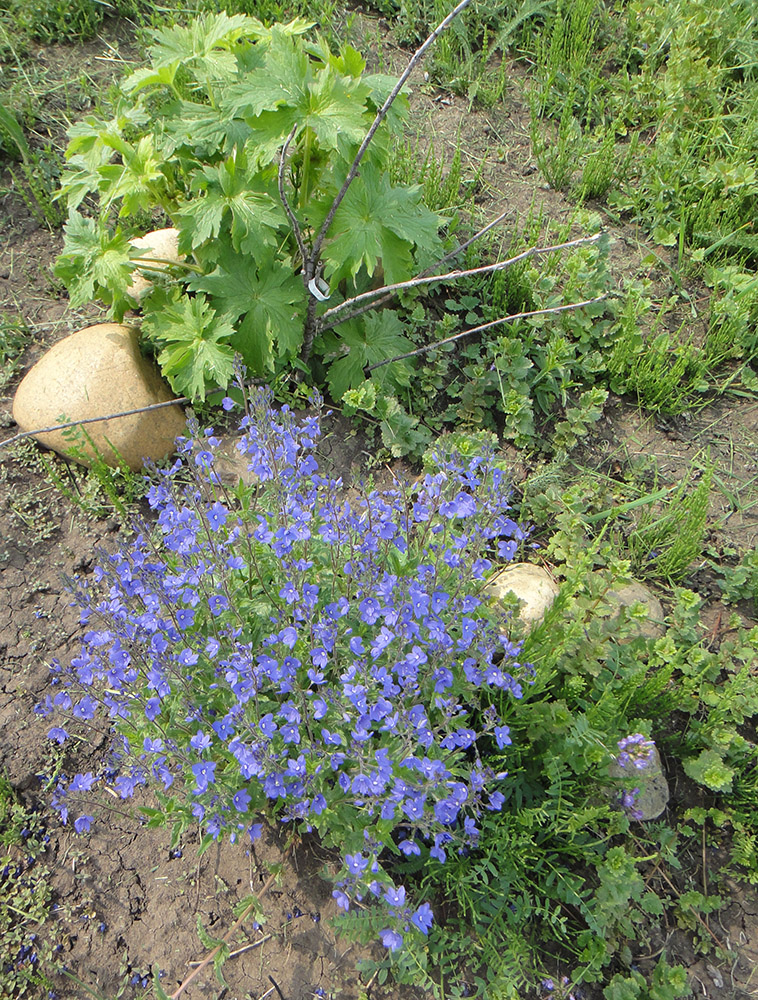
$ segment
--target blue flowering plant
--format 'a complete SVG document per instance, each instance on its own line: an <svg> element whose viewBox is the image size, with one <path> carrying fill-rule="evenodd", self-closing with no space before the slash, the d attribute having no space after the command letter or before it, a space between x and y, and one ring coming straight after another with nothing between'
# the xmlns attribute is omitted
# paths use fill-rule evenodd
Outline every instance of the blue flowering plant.
<svg viewBox="0 0 758 1000"><path fill-rule="evenodd" d="M393 876L398 860L444 865L451 851L459 854L476 847L482 814L500 809L508 793L509 717L533 671L519 660L520 645L509 640L503 613L482 592L495 563L511 560L526 534L510 516L507 477L490 455L441 454L439 466L412 486L366 491L349 503L339 481L322 475L313 454L321 430L318 414L299 420L285 407L276 414L265 390L245 400L238 447L248 462L255 484L228 488L216 470L217 435L195 428L180 443L180 460L148 481L147 499L154 515L116 554L102 556L91 585L75 584L85 629L81 650L68 667L53 663L53 691L38 711L54 716L48 736L60 743L103 723L115 733L112 756L102 774L81 773L57 783L53 804L82 833L94 822L81 797L100 784L124 800L147 784L159 803L141 808L151 825L172 824L174 844L190 824L201 824L205 846L221 836L257 838L264 819L293 825L296 833L315 830L325 845L340 849L341 867L334 877L336 901L344 910L374 900L375 931L389 950L398 950L407 934L427 934L433 918L431 906Z"/></svg>

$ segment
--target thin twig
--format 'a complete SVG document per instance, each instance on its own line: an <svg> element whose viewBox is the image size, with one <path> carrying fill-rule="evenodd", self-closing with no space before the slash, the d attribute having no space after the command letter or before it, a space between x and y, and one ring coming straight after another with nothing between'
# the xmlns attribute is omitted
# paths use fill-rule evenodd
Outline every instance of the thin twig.
<svg viewBox="0 0 758 1000"><path fill-rule="evenodd" d="M222 938L221 943L214 948L193 970L183 981L174 993L170 995L169 1000L176 1000L195 979L214 959L224 945L228 943L235 932L254 909L258 901L263 897L273 884L276 878L276 873L272 873L260 891ZM283 858L287 857L291 850L291 845L285 852Z"/></svg>
<svg viewBox="0 0 758 1000"><path fill-rule="evenodd" d="M269 933L255 942L249 943L238 949L229 953L228 958L231 959L249 951L257 948L272 938L273 934ZM191 961L187 963L189 967L194 968L200 965L201 961Z"/></svg>
<svg viewBox="0 0 758 1000"><path fill-rule="evenodd" d="M48 427L18 433L0 443L0 450L19 440L35 435L57 431L80 425L109 420L138 414L182 403L190 402L189 398L184 396L126 411L122 411L101 416L69 421Z"/></svg>
<svg viewBox="0 0 758 1000"><path fill-rule="evenodd" d="M447 261L460 255L471 245L503 220L511 212L505 211L463 243L458 245L433 264L419 273L416 277L423 278L430 274ZM389 292L378 299L351 312L339 320L341 324L366 312L380 307L390 301L394 296L395 292ZM319 322L319 331L323 329Z"/></svg>
<svg viewBox="0 0 758 1000"><path fill-rule="evenodd" d="M457 246L446 254L435 263L420 273L420 277L426 276L445 262L458 256L474 243L506 218L512 211L506 210L497 217L488 223L471 237L463 243Z"/></svg>
<svg viewBox="0 0 758 1000"><path fill-rule="evenodd" d="M280 988L276 982L271 975L268 975L268 979L269 979L281 1000L286 1000Z"/></svg>
<svg viewBox="0 0 758 1000"><path fill-rule="evenodd" d="M297 123L292 129L287 138L281 151L278 173L278 183L280 198L293 230L302 259L304 281L306 268L307 254L299 223L288 201L284 186L284 170L288 148L298 129Z"/></svg>
<svg viewBox="0 0 758 1000"><path fill-rule="evenodd" d="M498 325L516 320L535 316L559 313L566 311L573 310L605 300L608 296L604 294L591 299L559 306L509 315L464 331L412 351L379 362L371 366L366 370L371 371L388 364L431 351L468 335L484 331Z"/></svg>
<svg viewBox="0 0 758 1000"><path fill-rule="evenodd" d="M336 213L352 182L355 178L364 155L377 130L383 121L413 70L429 48L456 17L470 4L472 0L462 0L434 30L416 51L388 97L378 112L356 155L344 182L330 208L313 245L311 260L314 264L318 259L322 245Z"/></svg>
<svg viewBox="0 0 758 1000"><path fill-rule="evenodd" d="M462 270L456 270L443 274L418 277L362 293L334 307L323 314L321 321L334 316L348 306L373 298L384 293L391 293L436 282L452 281L471 276L497 272L531 258L597 241L601 234L594 234L593 236L580 238L565 243L543 247L534 246L511 258L499 261L493 264ZM349 316L327 325L321 323L319 327L321 331L330 329L356 315L352 312ZM377 303L372 303L371 308Z"/></svg>

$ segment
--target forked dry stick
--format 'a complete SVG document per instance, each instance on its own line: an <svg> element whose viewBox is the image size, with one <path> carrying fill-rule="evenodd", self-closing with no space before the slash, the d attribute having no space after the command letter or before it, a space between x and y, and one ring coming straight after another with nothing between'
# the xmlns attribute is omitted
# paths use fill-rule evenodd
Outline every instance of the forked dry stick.
<svg viewBox="0 0 758 1000"><path fill-rule="evenodd" d="M465 8L469 6L472 0L462 0L440 23L415 52L389 95L378 111L374 120L360 146L345 179L330 208L316 236L309 255L305 261L304 274L304 282L308 287L317 274L321 249L336 213L350 186L357 175L362 160L373 138L415 67L440 35ZM316 313L317 299L313 296L309 296L301 356L303 362L308 360L318 327ZM280 170L284 169L280 159Z"/></svg>
<svg viewBox="0 0 758 1000"><path fill-rule="evenodd" d="M583 237L560 244L543 247L534 246L511 258L501 260L493 264L473 268L426 276L421 276L408 280L365 292L351 298L327 311L320 317L319 331L327 330L375 306L374 302L364 308L356 310L341 318L334 320L336 315L349 306L372 299L385 293L395 293L399 291L437 282L453 281L465 277L497 272L534 257L595 242L600 238L600 233L587 237ZM329 318L333 319L332 323L323 323Z"/></svg>
<svg viewBox="0 0 758 1000"><path fill-rule="evenodd" d="M371 371L388 364L411 357L423 354L469 335L484 331L507 322L540 315L553 314L573 310L605 300L608 296L604 294L591 299L559 306L508 315L470 329L463 331L439 341L429 344L415 350L398 355L392 358L383 360L371 366L366 370Z"/></svg>

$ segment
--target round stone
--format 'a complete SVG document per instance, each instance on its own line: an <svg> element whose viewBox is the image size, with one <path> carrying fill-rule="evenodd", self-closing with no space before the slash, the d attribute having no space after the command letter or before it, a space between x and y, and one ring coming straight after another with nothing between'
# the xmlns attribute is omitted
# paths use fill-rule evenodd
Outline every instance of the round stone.
<svg viewBox="0 0 758 1000"><path fill-rule="evenodd" d="M510 594L515 595L521 605L518 616L522 622L530 628L539 623L552 605L559 591L559 586L544 568L528 563L516 563L508 566L494 575L487 583L485 593L489 596L502 601Z"/></svg>
<svg viewBox="0 0 758 1000"><path fill-rule="evenodd" d="M181 263L184 259L178 252L179 231L174 228L164 228L130 240L131 245L137 249L146 251L145 256L138 259L138 264L132 275L132 283L128 292L136 301L141 301L154 286L149 275L164 272L169 265Z"/></svg>
<svg viewBox="0 0 758 1000"><path fill-rule="evenodd" d="M606 593L606 600L612 607L617 609L614 618L618 615L621 608L630 608L637 603L644 606L646 613L645 619L633 618L627 618L628 623L634 622L636 629L636 634L648 638L659 638L665 633L664 614L660 601L647 586L637 581L614 587ZM623 642L630 641L635 635L630 634L619 640Z"/></svg>
<svg viewBox="0 0 758 1000"><path fill-rule="evenodd" d="M20 384L13 401L13 417L21 430L32 431L68 421L88 419L168 401L175 397L154 363L142 356L139 347L139 333L134 329L121 324L103 323L78 331L55 344L30 370ZM160 460L173 452L175 437L185 432L186 422L181 406L175 405L126 417L104 420L71 429L65 437L63 430L33 434L40 443L85 465L91 465L96 453L85 437L85 431L105 462L114 467L119 464L119 456L133 470L140 470L144 459Z"/></svg>

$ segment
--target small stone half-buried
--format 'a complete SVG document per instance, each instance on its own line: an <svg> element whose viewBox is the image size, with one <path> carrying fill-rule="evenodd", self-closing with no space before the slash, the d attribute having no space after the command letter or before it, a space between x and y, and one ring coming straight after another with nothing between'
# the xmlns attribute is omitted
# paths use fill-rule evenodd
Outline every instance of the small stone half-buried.
<svg viewBox="0 0 758 1000"><path fill-rule="evenodd" d="M13 417L22 431L32 431L67 421L88 419L169 401L175 397L154 363L140 353L138 330L122 324L102 323L75 332L50 348L25 376L18 388L13 403ZM100 421L72 429L74 434L56 431L34 435L41 444L86 465L91 465L96 454L85 433L108 466L117 466L120 458L133 470L140 470L145 459L159 460L174 452L174 439L185 431L186 419L179 404L129 416Z"/></svg>

